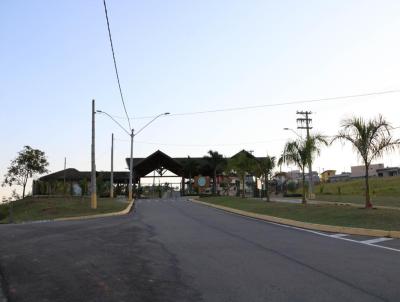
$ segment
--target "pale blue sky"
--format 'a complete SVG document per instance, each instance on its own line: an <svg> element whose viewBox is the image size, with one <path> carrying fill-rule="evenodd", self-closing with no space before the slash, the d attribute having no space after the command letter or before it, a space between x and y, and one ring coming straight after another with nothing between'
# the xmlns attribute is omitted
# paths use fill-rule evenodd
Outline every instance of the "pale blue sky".
<svg viewBox="0 0 400 302"><path fill-rule="evenodd" d="M108 0L108 9L123 89L129 114L136 117L152 115L167 111L174 113L261 104L368 92L400 88L400 1L236 1L232 0L172 1L124 1ZM118 93L107 32L102 1L3 0L0 4L1 69L0 78L0 121L1 133L0 172L2 177L9 162L24 145L40 148L48 154L51 171L62 170L65 155L69 166L84 170L90 170L90 100L95 97L98 108L118 116L124 115ZM158 148L172 156L202 156L211 148L229 156L243 148L254 150L256 155L280 155L284 142L294 134L282 131L283 127L296 127L296 110L312 110L315 129L325 134L336 134L341 119L355 114L370 117L380 112L395 126L400 126L399 94L335 102L285 106L247 111L162 118L137 137L134 156L147 156ZM124 157L130 153L126 135L104 116L97 116L97 170L109 170L109 144L111 132L116 134L116 169L125 170ZM314 168L347 170L359 161L350 148L338 145L324 149ZM382 160L387 165L400 165L399 153ZM133 120L134 128L140 128L147 120ZM0 195L8 194L3 188Z"/></svg>

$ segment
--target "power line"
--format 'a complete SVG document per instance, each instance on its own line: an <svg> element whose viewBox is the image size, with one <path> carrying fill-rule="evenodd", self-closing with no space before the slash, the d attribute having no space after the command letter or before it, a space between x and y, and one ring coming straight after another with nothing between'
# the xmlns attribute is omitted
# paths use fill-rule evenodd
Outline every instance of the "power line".
<svg viewBox="0 0 400 302"><path fill-rule="evenodd" d="M400 89L396 89L394 90L390 90L358 94L339 96L323 98L303 100L298 100L268 104L255 105L249 106L235 107L215 109L200 111L187 112L177 113L171 113L170 116L180 116L193 115L213 113L226 112L239 111L257 109L269 107L275 107L280 106L301 104L321 102L327 102L331 101L348 99L366 97L370 96L383 95L387 94L400 93ZM130 119L147 119L155 117L153 116L143 116L141 117L134 117ZM124 118L119 116L112 116L118 118Z"/></svg>
<svg viewBox="0 0 400 302"><path fill-rule="evenodd" d="M115 55L112 38L109 21L107 8L105 0L103 0L104 7L107 24L109 39L111 47L113 59L117 81L119 89L120 95L124 109L129 126L130 131L132 128L130 123L130 119L128 114L127 111L121 87L119 75L116 60Z"/></svg>
<svg viewBox="0 0 400 302"><path fill-rule="evenodd" d="M168 143L158 142L142 141L138 141L134 142L137 144L154 145L166 146L181 147L209 147L207 148L213 147L234 146L238 145L255 144L260 144L271 143L276 142L287 141L286 137L281 139L263 140L257 141L237 142L233 143L229 143L211 144L210 143L206 144L180 144ZM116 141L126 142L130 141L126 139L121 139L115 138ZM333 138L337 135L323 135L323 137L328 138ZM392 130L399 129L400 129L400 126L396 127L393 127Z"/></svg>

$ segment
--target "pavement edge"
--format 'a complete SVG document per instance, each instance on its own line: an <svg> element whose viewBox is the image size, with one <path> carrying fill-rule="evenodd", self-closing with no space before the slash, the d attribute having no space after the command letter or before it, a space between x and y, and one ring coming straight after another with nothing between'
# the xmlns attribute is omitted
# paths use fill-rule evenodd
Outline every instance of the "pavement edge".
<svg viewBox="0 0 400 302"><path fill-rule="evenodd" d="M95 218L98 218L109 217L125 215L131 212L132 209L135 202L133 199L127 206L124 210L117 212L108 213L91 215L79 216L73 217L57 218L50 220L53 221L61 221L80 220Z"/></svg>
<svg viewBox="0 0 400 302"><path fill-rule="evenodd" d="M340 233L354 235L361 235L379 237L383 237L400 238L400 231L391 231L374 229L356 228L351 227L335 226L302 222L294 220L282 218L261 214L253 213L236 209L213 204L207 203L194 199L188 199L192 202L215 208L240 215L271 222L307 229L318 231L322 231L336 233Z"/></svg>

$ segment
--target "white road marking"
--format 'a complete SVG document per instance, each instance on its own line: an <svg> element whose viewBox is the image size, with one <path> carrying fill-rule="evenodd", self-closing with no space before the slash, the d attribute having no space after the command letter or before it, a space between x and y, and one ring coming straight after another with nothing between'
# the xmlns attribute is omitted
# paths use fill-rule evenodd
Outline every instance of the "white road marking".
<svg viewBox="0 0 400 302"><path fill-rule="evenodd" d="M330 235L330 237L336 238L340 238L350 235L348 234L341 234L340 233L336 234Z"/></svg>
<svg viewBox="0 0 400 302"><path fill-rule="evenodd" d="M389 241L387 240L391 240L394 238L382 237L380 238L371 239L367 240L361 241L362 243L367 244L372 244L380 242Z"/></svg>
<svg viewBox="0 0 400 302"><path fill-rule="evenodd" d="M227 213L238 216L253 220L260 221L266 223L275 225L287 228L294 229L305 232L312 233L318 235L335 239L339 240L343 240L351 242L365 245L374 247L393 251L398 252L400 253L400 249L393 248L380 245L378 245L370 243L366 243L362 241L359 241L343 237L332 237L332 235L327 234L312 230L286 225L268 221L251 217L231 212L216 208L212 208L214 209L222 212ZM210 208L211 206L204 205L202 204L197 204L201 206L206 206ZM193 202L191 203L195 203L190 200L189 198L188 201Z"/></svg>

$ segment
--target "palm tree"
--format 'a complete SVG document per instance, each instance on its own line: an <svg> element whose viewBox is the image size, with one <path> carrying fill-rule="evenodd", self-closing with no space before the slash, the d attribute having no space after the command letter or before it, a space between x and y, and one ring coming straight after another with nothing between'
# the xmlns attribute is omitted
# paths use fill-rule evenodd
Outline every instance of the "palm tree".
<svg viewBox="0 0 400 302"><path fill-rule="evenodd" d="M369 178L369 167L372 161L375 159L381 158L386 151L393 151L400 146L400 139L393 139L390 132L393 128L380 114L377 118L366 121L361 117L353 117L342 121L342 130L334 138L331 143L336 140L340 140L343 142L347 141L351 143L362 159L365 167L365 208L372 208L372 205L370 197Z"/></svg>
<svg viewBox="0 0 400 302"><path fill-rule="evenodd" d="M265 181L265 190L267 201L268 202L270 201L269 188L269 180L273 170L275 168L276 164L276 157L267 155L266 157L259 160L258 159L257 165L257 169L258 173L256 173L260 176L263 176Z"/></svg>
<svg viewBox="0 0 400 302"><path fill-rule="evenodd" d="M203 157L207 160L213 171L213 193L215 196L216 192L216 180L217 170L222 168L226 161L222 154L220 154L216 151L209 150L208 153L209 154Z"/></svg>
<svg viewBox="0 0 400 302"><path fill-rule="evenodd" d="M198 166L198 163L193 159L189 156L188 156L186 161L184 163L184 169L185 173L187 173L189 177L189 193L192 193L192 173L195 172Z"/></svg>
<svg viewBox="0 0 400 302"><path fill-rule="evenodd" d="M247 153L243 152L241 152L236 156L231 158L228 163L228 168L230 171L234 171L239 177L242 181L243 185L242 196L244 199L245 195L245 177L247 173L253 173L256 169L257 166L256 161L254 158L249 157Z"/></svg>
<svg viewBox="0 0 400 302"><path fill-rule="evenodd" d="M307 139L301 139L294 141L290 141L286 143L283 153L278 161L278 165L282 165L284 163L290 164L294 164L299 167L302 173L302 203L306 204L307 200L306 199L305 173L305 169L307 165L313 162L315 156L320 154L320 145L322 144L326 145L328 143L323 136L319 134L314 135L310 135Z"/></svg>

